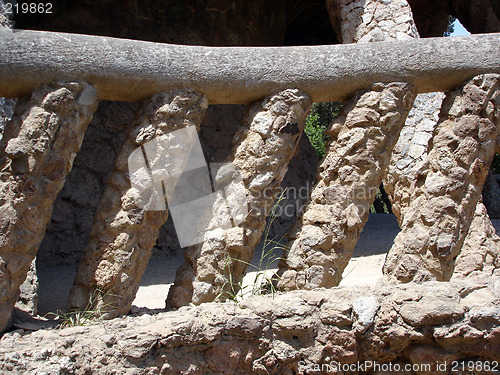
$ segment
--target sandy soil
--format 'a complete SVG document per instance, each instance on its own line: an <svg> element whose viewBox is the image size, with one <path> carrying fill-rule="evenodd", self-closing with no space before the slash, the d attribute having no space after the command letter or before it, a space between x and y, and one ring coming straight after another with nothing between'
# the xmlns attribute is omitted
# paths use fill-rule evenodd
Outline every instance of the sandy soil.
<svg viewBox="0 0 500 375"><path fill-rule="evenodd" d="M390 248L395 237L400 230L394 215L371 214L368 222L355 249L353 257L344 273L340 286L357 285L375 285L382 276L382 268L386 253ZM144 275L134 303L135 307L144 307L150 309L159 309L164 308L169 287L174 281L176 269L183 263L182 253L176 256L151 259ZM76 266L66 267L39 268L38 272L39 282L39 302L38 309L40 315L64 309L68 293L71 287L76 271ZM250 290L257 274L254 268L248 272L244 280L244 291ZM269 275L276 270L276 262L266 268ZM253 264L258 265L261 251L256 251ZM500 220L492 220L498 232L500 228ZM276 253L277 258L282 253Z"/></svg>

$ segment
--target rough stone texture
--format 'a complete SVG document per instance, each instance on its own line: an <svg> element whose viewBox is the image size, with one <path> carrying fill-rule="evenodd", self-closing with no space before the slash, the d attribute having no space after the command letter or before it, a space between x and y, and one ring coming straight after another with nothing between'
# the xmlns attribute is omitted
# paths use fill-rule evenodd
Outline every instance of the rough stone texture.
<svg viewBox="0 0 500 375"><path fill-rule="evenodd" d="M327 6L332 24L342 38L343 43L372 42L390 40L408 40L420 37L413 20L413 16L410 6L406 0L389 1L379 0L327 0ZM399 218L399 211L400 199L395 199L394 187L396 183L406 187L407 183L404 179L409 165L419 159L425 149L422 145L432 137L433 127L429 127L428 121L434 118L436 109L440 110L443 94L430 93L417 95L412 109L409 114L393 152L388 170L389 178L385 178L384 187L386 191L392 199L394 212Z"/></svg>
<svg viewBox="0 0 500 375"><path fill-rule="evenodd" d="M328 0L326 2L332 25L341 39L343 43L374 42L393 39L398 40L406 40L414 38L418 38L419 35L414 23L411 9L406 0L396 0L392 1L378 0Z"/></svg>
<svg viewBox="0 0 500 375"><path fill-rule="evenodd" d="M13 13L7 13L7 9L5 0L0 0L0 28L12 28L12 17Z"/></svg>
<svg viewBox="0 0 500 375"><path fill-rule="evenodd" d="M87 126L97 105L97 97L93 87L83 83L68 83L51 87L43 87L33 92L31 97L19 99L14 116L5 129L4 136L0 144L1 181L0 192L0 224L0 289L2 293L0 299L0 331L4 330L7 325L14 305L19 293L19 287L25 279L42 239L52 211L52 205L70 170L75 156L79 149Z"/></svg>
<svg viewBox="0 0 500 375"><path fill-rule="evenodd" d="M500 93L498 75L484 75L476 77L460 88L448 94L443 103L439 121L428 157L410 177L410 184L413 188L406 213L402 217L402 230L397 236L384 265L384 272L389 280L402 282L431 280L448 281L452 275L456 258L459 254L473 217L488 170L495 152L499 125L498 100Z"/></svg>
<svg viewBox="0 0 500 375"><path fill-rule="evenodd" d="M408 177L414 169L418 169L427 156L429 143L434 134L445 93L428 93L418 95L401 132L400 137L393 151L384 182L384 188L391 198L392 208L401 226L403 222L404 213L409 204L414 189ZM419 38L419 35L414 24L412 12L407 1L401 0L388 2L379 0L363 1L342 0L327 2L331 21L334 26L341 34L344 43L377 41L395 39ZM482 267L475 262L471 267L477 271L483 268L489 271L493 266L492 260L500 250L498 246L498 239L494 231L489 230L492 225L481 202L478 207L474 222L474 227L468 235L464 244L465 252L470 253L472 249L482 244L482 255L487 249L491 256ZM482 228L488 230L489 236L482 232Z"/></svg>
<svg viewBox="0 0 500 375"><path fill-rule="evenodd" d="M96 216L95 222L82 258L80 262L74 284L69 296L68 307L72 310L84 310L89 307L102 312L105 317L110 318L128 312L147 264L160 229L167 219L168 210L147 210L138 206L135 199L136 189L130 185L128 158L132 152L154 138L188 126L196 126L197 132L209 103L201 94L189 92L158 93L144 104L137 116L137 125L131 129L125 142L115 162L114 168L102 197ZM186 165L187 157L179 155L178 159L180 170ZM166 194L170 194L176 186L165 183ZM182 149L169 149L169 158L174 158L174 152L179 153ZM184 148L190 148L196 139L188 139Z"/></svg>
<svg viewBox="0 0 500 375"><path fill-rule="evenodd" d="M496 233L495 229L488 217L485 206L480 200L477 205L474 214L468 233L456 262L454 271L453 278L473 277L478 276L497 274L500 267L500 238Z"/></svg>
<svg viewBox="0 0 500 375"><path fill-rule="evenodd" d="M38 280L36 266L36 259L33 259L25 281L21 285L19 289L20 291L18 300L15 305L16 308L29 314L35 316L37 315L38 293Z"/></svg>
<svg viewBox="0 0 500 375"><path fill-rule="evenodd" d="M429 146L439 119L439 114L445 93L431 93L429 94L419 94L409 115L394 149L384 182L384 186L391 198L392 208L401 226L403 225L404 217L408 210L411 197L416 187L411 181L411 176L418 171L428 154ZM483 272L490 276L494 269L498 267L498 254L500 254L500 239L496 234L485 207L480 200L476 207L473 219L456 264L454 274L455 278L477 276Z"/></svg>
<svg viewBox="0 0 500 375"><path fill-rule="evenodd" d="M391 199L393 213L395 214L401 227L405 211L409 204L412 188L409 177L412 173L426 159L428 152L428 147L439 119L439 115L445 94L439 93L418 94L416 98L413 107L408 116L397 143L393 150L389 166L384 181L384 187Z"/></svg>
<svg viewBox="0 0 500 375"><path fill-rule="evenodd" d="M52 217L37 255L37 262L40 267L59 265L76 265L83 252L93 224L93 219L109 176L112 171L114 161L125 141L128 130L133 126L138 103L101 101L90 123L80 150L75 159L73 168L55 202ZM307 137L301 137L298 150L292 159L282 184L283 189L290 188L296 195L290 193L283 214L274 220L270 233L272 237L281 237L291 226L308 196L318 161ZM242 121L244 106L216 105L208 108L199 133L200 141L208 163L223 163L231 153L232 140ZM170 215L166 223L161 228L152 256L172 256L182 250Z"/></svg>
<svg viewBox="0 0 500 375"><path fill-rule="evenodd" d="M175 45L75 34L64 34L35 31L19 31L14 33L0 29L0 47L4 52L0 65L0 95L14 97L48 81L56 79L83 79L95 85L101 99L133 101L142 100L158 92L188 88L203 92L212 104L246 104L293 86L307 93L316 102L342 100L367 87L375 81L382 82L404 81L415 85L417 92L446 91L479 74L500 72L500 34L479 35L449 38L438 38L384 41L377 44L370 43L272 48L266 47L208 47ZM190 72L189 79L183 72ZM133 59L128 51L134 51ZM136 61L141 61L139 70Z"/></svg>
<svg viewBox="0 0 500 375"><path fill-rule="evenodd" d="M177 311L117 319L84 326L54 330L42 330L30 333L19 330L4 335L0 342L0 371L11 374L36 373L41 370L53 374L125 373L130 374L321 374L329 373L378 374L372 369L339 372L325 366L344 365L367 361L376 361L380 364L434 364L448 360L448 374L452 360L471 360L491 363L497 359L500 348L500 284L498 279L473 283L445 283L432 282L422 285L407 284L374 289L363 287L310 291L297 291L275 296L255 296L238 303L211 303L181 308ZM399 373L416 374L402 367ZM478 371L473 374L492 374Z"/></svg>
<svg viewBox="0 0 500 375"><path fill-rule="evenodd" d="M308 95L295 89L280 92L252 105L248 109L242 124L235 137L230 161L241 175L246 190L248 210L241 223L229 229L217 228L205 234L205 243L187 248L185 255L185 263L178 269L175 284L171 287L166 304L175 308L191 303L198 304L215 300L218 296L225 298L221 293L237 289L247 267L247 263L251 261L255 247L259 242L265 227L266 219L280 190L281 182L287 171L289 162L295 152L304 128L306 116L312 103Z"/></svg>
<svg viewBox="0 0 500 375"><path fill-rule="evenodd" d="M134 124L138 103L132 103L101 101L86 132L80 151L75 158L72 170L66 179L65 184L54 203L53 213L46 233L37 254L38 267L65 265L76 265L82 254L93 226L95 214L108 179L113 169L114 162L122 147L128 132Z"/></svg>
<svg viewBox="0 0 500 375"><path fill-rule="evenodd" d="M285 290L335 286L339 283L344 269L351 257L353 249L368 218L369 209L374 199L386 168L393 148L415 97L414 87L405 83L393 83L389 84L374 84L369 91L360 93L347 102L338 118L332 123L328 131L332 138L327 147L327 154L320 164L310 201L303 215L288 235L291 240L289 251L285 262L281 262L279 272L281 276L278 287Z"/></svg>

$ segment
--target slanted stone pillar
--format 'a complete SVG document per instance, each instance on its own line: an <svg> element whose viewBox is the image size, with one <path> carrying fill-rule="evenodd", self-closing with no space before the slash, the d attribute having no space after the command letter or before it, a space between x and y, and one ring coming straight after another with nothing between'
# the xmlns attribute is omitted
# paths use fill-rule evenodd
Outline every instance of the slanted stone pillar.
<svg viewBox="0 0 500 375"><path fill-rule="evenodd" d="M421 166L427 158L430 142L435 133L435 129L439 120L439 115L445 94L441 93L418 94L414 105L401 132L399 139L393 151L390 162L384 182L385 189L391 198L393 212L402 226L415 187L410 178ZM457 260L453 278L473 277L484 275L491 275L500 265L500 238L496 234L484 204L479 200L474 213L474 217Z"/></svg>
<svg viewBox="0 0 500 375"><path fill-rule="evenodd" d="M412 187L408 178L419 165L424 162L428 154L428 146L434 134L435 129L439 119L439 115L445 94L437 92L417 95L412 109L409 114L398 140L393 150L390 161L384 181L384 188L390 198L392 206L392 210L401 226L404 215L409 204Z"/></svg>
<svg viewBox="0 0 500 375"><path fill-rule="evenodd" d="M69 294L68 309L77 310L92 308L101 313L106 318L112 318L129 311L157 238L160 227L164 224L168 216L164 199L174 191L177 178L186 165L190 149L196 140L198 130L208 105L207 99L199 93L187 92L159 93L147 101L137 115L138 124L130 131L123 147L115 162L114 168L102 197L95 218L95 222L77 272L73 287ZM138 158L135 162L144 164L142 181L143 186L131 186L129 172L129 158L134 151ZM191 126L195 127L196 131L183 140L182 144L164 147L157 139L170 139L174 131L187 128ZM157 185L152 184L152 178L156 178ZM141 159L142 155L146 155L145 159Z"/></svg>
<svg viewBox="0 0 500 375"><path fill-rule="evenodd" d="M434 280L447 281L451 278L458 257L474 216L484 182L496 148L499 123L499 113L498 102L500 95L500 76L491 74L478 76L468 82L462 87L448 94L443 102L439 121L428 156L409 177L410 192L408 202L401 219L402 230L397 236L384 265L384 272L388 280L401 282Z"/></svg>
<svg viewBox="0 0 500 375"><path fill-rule="evenodd" d="M327 6L332 24L344 43L368 42L395 39L401 40L419 37L413 18L411 8L406 0L389 1L379 0L327 0ZM409 203L410 196L413 188L406 177L427 157L429 139L433 136L434 129L438 121L438 114L445 93L418 94L415 103L415 107L411 113L392 156L384 183L385 190L390 195L393 210L401 226L403 222L404 212ZM482 250L488 249L487 254L483 251L481 256L486 263L482 266L478 265L479 255L475 255L475 266L468 265L464 268L458 267L456 272L464 272L469 275L466 270L476 269L470 275L478 273L480 269L490 270L494 266L495 254L500 254L499 242L495 232L490 230L492 225L487 213L479 202L472 230L467 236L464 245L464 252L468 253L482 243ZM471 261L469 257L460 257L458 262L467 259ZM484 231L489 232L487 236Z"/></svg>
<svg viewBox="0 0 500 375"><path fill-rule="evenodd" d="M41 242L52 213L52 205L66 178L72 167L73 160L81 145L85 131L97 106L97 96L93 87L84 83L66 83L38 89L29 97L19 99L13 117L6 127L0 147L0 333L5 329L9 321L13 307L19 294L19 288L25 279Z"/></svg>
<svg viewBox="0 0 500 375"><path fill-rule="evenodd" d="M327 154L320 165L310 200L301 219L288 235L292 240L286 262L281 262L279 273L281 277L277 287L285 290L335 286L340 282L343 271L349 261L362 229L368 218L369 211L390 159L391 151L395 144L415 97L414 88L407 83L397 83L383 84L379 83L373 85L369 90L358 94L347 102L338 118L331 125L329 131L331 140L327 147Z"/></svg>
<svg viewBox="0 0 500 375"><path fill-rule="evenodd" d="M216 228L206 233L204 242L200 245L190 247L185 254L185 263L178 269L175 284L171 287L167 301L167 306L178 307L191 303L198 304L212 301L217 297L225 298L227 291L237 292L239 283L243 277L248 263L252 259L255 247L259 242L265 226L266 219L280 190L280 184L287 171L289 162L294 154L304 128L307 114L312 103L308 95L298 90L289 89L270 96L261 102L254 103L247 110L242 126L235 136L231 162L241 176L247 198L247 211L240 223L228 229Z"/></svg>

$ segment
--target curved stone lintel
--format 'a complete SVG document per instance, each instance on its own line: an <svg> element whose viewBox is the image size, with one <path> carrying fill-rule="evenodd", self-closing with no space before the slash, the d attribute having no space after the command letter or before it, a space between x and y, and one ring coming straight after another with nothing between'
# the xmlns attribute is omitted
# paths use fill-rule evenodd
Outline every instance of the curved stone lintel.
<svg viewBox="0 0 500 375"><path fill-rule="evenodd" d="M352 45L306 46L294 47L209 47L173 45L96 36L35 31L0 30L0 96L17 97L47 83L63 80L84 80L96 86L100 99L131 101L141 100L159 92L186 88L203 92L212 104L245 104L292 86L309 93L314 102L341 100L375 82L405 81L415 85L417 92L447 91L480 73L500 73L500 34L479 35L463 37L381 42Z"/></svg>

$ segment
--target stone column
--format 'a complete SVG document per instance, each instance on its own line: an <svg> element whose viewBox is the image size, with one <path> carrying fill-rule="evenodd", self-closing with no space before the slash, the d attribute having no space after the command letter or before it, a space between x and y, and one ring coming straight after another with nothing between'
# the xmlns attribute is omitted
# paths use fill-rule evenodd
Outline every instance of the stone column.
<svg viewBox="0 0 500 375"><path fill-rule="evenodd" d="M395 39L401 40L419 37L413 18L411 9L406 0L385 1L381 0L326 0L332 24L344 43L368 42ZM407 123L401 133L401 138L394 150L384 182L384 187L391 197L393 211L401 225L403 221L404 211L408 205L412 189L407 177L415 167L427 157L428 145L438 120L439 111L444 95L443 93L418 94L413 110L409 116ZM479 203L476 216L473 224L476 228L467 237L464 244L464 250L470 248L469 243L475 246L479 243L483 243L483 249L488 248L490 255L500 253L497 243L496 234L487 229L492 225L486 211L481 207L483 203ZM490 269L494 263L490 256L483 259L490 265L484 265L485 269ZM481 268L477 263L473 268L477 271ZM483 229L492 235L485 236ZM460 261L467 258L461 257Z"/></svg>
<svg viewBox="0 0 500 375"><path fill-rule="evenodd" d="M205 242L200 245L190 247L185 254L185 262L177 272L175 283L171 288L167 300L167 306L176 308L191 303L198 304L212 301L218 297L225 298L228 291L236 292L247 267L247 263L251 261L255 247L259 242L265 226L266 219L280 190L281 182L287 171L289 162L294 154L305 125L305 120L311 104L310 96L298 90L285 90L253 104L247 110L242 126L236 134L233 143L231 162L242 179L247 198L248 211L239 224L227 229L217 228L205 233Z"/></svg>
<svg viewBox="0 0 500 375"><path fill-rule="evenodd" d="M384 180L384 187L390 198L392 205L392 210L401 226L404 215L409 204L410 196L410 192L412 187L408 179L414 170L426 159L428 152L428 146L434 134L435 129L439 119L439 114L445 94L437 92L417 95L412 109L409 114L398 140L393 150L388 168Z"/></svg>
<svg viewBox="0 0 500 375"><path fill-rule="evenodd" d="M411 8L406 0L326 0L326 3L332 25L336 31L338 36L344 44L382 41L389 40L405 40L419 37L413 18Z"/></svg>
<svg viewBox="0 0 500 375"><path fill-rule="evenodd" d="M340 282L343 271L349 261L362 229L368 218L369 210L377 192L388 164L392 150L415 98L414 87L405 83L382 84L375 84L367 91L358 94L347 102L338 118L331 125L329 131L331 139L327 147L327 154L320 165L310 200L301 219L288 235L292 242L286 261L280 264L278 288L286 290L336 286Z"/></svg>
<svg viewBox="0 0 500 375"><path fill-rule="evenodd" d="M128 137L120 153L117 157L114 168L104 192L95 218L95 222L77 272L73 287L69 294L68 308L72 310L94 309L106 318L112 318L129 311L159 233L160 227L167 221L168 214L164 199L173 193L177 180L178 174L185 168L190 150L197 138L197 133L205 112L208 106L208 101L202 94L190 92L159 93L147 101L139 112L137 118L138 124L129 132ZM143 191L139 191L137 186L132 186L129 174L129 157L134 153L140 159L143 154L147 156L136 162L145 162L143 173ZM163 146L157 139L171 139L175 130L186 129L191 126L195 127L196 131L188 136L182 143L174 146ZM156 177L159 182L158 191L150 182ZM145 192L151 196L140 197Z"/></svg>
<svg viewBox="0 0 500 375"><path fill-rule="evenodd" d="M426 159L428 154L430 141L434 135L435 129L439 120L439 115L445 94L441 93L418 94L392 155L384 182L384 186L391 198L393 212L396 216L401 227L408 209L415 186L411 182L411 176L417 172ZM488 215L486 208L480 199L476 207L473 220L463 244L460 255L457 260L453 278L459 278L486 275L491 275L500 265L500 238L496 235L495 230Z"/></svg>
<svg viewBox="0 0 500 375"><path fill-rule="evenodd" d="M44 234L51 215L53 202L64 183L66 176L71 169L74 158L80 147L86 129L97 106L96 92L93 87L84 83L68 83L41 88L34 91L30 97L19 99L13 117L5 129L3 138L0 144L0 326L0 332L6 328L19 292L19 287L26 277Z"/></svg>
<svg viewBox="0 0 500 375"><path fill-rule="evenodd" d="M483 75L476 77L460 88L448 94L443 102L439 121L430 151L426 159L409 178L410 193L407 207L402 218L402 230L397 236L384 265L384 272L388 280L401 282L434 280L447 281L451 278L455 265L455 261L459 254L469 229L496 147L499 126L498 99L500 95L499 75Z"/></svg>
<svg viewBox="0 0 500 375"><path fill-rule="evenodd" d="M390 153L414 99L412 88L404 84L374 86L372 90L354 97L344 103L343 120L348 126L345 130L334 129L332 136L338 136L339 130L344 138L336 138L328 147L328 154L320 167L311 201L301 220L289 234L292 241L287 262L281 262L279 287L287 290L299 288L330 287L338 284L368 216L370 206L374 199L390 157ZM343 43L369 42L396 39L404 40L418 37L410 7L405 0L392 1L374 0L327 0L327 6L332 24ZM372 158L378 163L373 169L364 163ZM336 147L355 147L351 150L335 151ZM391 109L386 104L387 98L392 96ZM373 128L369 136L367 131L368 127ZM382 117L389 124L380 123ZM354 167L354 163L360 163L360 167ZM349 146L353 141L356 146ZM357 183L354 176L359 176Z"/></svg>

